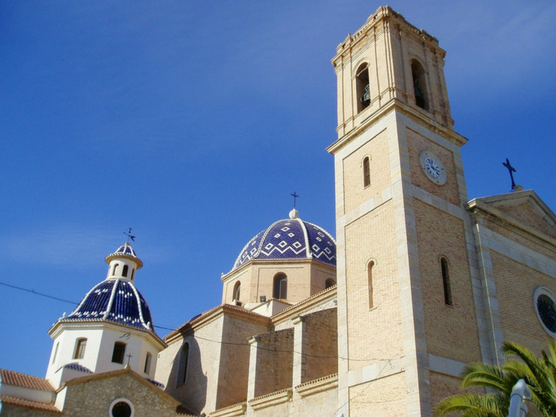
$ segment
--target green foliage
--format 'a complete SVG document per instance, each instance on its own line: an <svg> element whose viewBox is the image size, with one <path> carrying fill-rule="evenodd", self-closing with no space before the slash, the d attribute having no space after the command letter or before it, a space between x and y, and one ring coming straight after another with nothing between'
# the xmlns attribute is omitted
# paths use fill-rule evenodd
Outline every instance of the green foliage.
<svg viewBox="0 0 556 417"><path fill-rule="evenodd" d="M549 345L548 354L543 350L539 358L528 349L516 343L506 341L502 346L502 352L509 359L500 366L495 366L487 364L471 364L466 366L462 374L463 380L460 388L479 387L488 388L495 393L482 394L465 393L446 398L437 405L435 411L438 416L446 416L452 413L461 413L460 417L508 417L511 390L519 379L524 379L532 395L531 400L543 417L556 417L556 341L552 341Z"/></svg>

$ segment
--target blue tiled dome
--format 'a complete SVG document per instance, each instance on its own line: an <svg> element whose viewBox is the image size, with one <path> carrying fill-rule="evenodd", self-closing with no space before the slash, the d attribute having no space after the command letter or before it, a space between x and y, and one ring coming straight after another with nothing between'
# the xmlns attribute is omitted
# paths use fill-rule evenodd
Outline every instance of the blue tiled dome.
<svg viewBox="0 0 556 417"><path fill-rule="evenodd" d="M101 282L91 289L78 306L69 316L60 319L64 321L110 321L115 323L122 324L154 332L154 328L151 315L150 310L144 298L131 282L125 279L108 279Z"/></svg>
<svg viewBox="0 0 556 417"><path fill-rule="evenodd" d="M232 270L237 268L253 259L315 259L330 265L336 266L336 244L334 239L327 231L316 225L297 218L285 219L277 221L251 239L243 249L237 259Z"/></svg>

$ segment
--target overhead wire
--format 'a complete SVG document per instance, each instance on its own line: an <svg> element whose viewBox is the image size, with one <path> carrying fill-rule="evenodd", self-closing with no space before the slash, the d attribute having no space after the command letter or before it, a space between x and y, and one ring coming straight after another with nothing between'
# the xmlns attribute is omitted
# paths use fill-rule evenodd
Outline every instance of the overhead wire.
<svg viewBox="0 0 556 417"><path fill-rule="evenodd" d="M336 355L315 355L296 351L292 349L283 349L269 348L262 346L256 346L257 350L270 351L280 353L291 353L303 355L309 357L321 359L333 359L346 360L352 362L375 362L389 360L389 358L348 358ZM2 282L0 282L0 285L21 291L27 292L39 296L75 305L79 305L79 302L64 299L30 289ZM253 346L248 343L230 342L205 338L196 334L194 339L202 340L223 345L242 346L248 347ZM154 325L154 328L173 331L177 328L172 328L158 325Z"/></svg>

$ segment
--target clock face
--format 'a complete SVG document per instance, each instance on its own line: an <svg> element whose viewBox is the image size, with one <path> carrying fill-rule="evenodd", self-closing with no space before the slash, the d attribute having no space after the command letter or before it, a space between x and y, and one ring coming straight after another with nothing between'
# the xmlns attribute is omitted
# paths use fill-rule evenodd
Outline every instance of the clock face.
<svg viewBox="0 0 556 417"><path fill-rule="evenodd" d="M443 165L441 161L438 156L433 153L429 151L423 151L420 155L420 163L422 168L428 179L438 185L443 185L447 179L447 175Z"/></svg>

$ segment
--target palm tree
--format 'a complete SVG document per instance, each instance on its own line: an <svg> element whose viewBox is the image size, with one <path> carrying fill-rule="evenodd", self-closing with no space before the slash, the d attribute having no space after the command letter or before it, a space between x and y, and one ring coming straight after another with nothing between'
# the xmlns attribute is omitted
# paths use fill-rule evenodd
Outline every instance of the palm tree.
<svg viewBox="0 0 556 417"><path fill-rule="evenodd" d="M516 343L510 342L505 342L501 349L504 355L510 358L500 366L479 363L467 365L462 374L463 380L461 384L462 389L478 386L488 388L491 392L484 394L465 393L446 398L437 405L435 411L438 416L445 416L459 411L461 417L508 417L511 390L519 379L524 379L532 395L531 400L535 405L540 415L544 417L556 417L556 339L549 344L548 354L543 350L539 358L528 349Z"/></svg>

